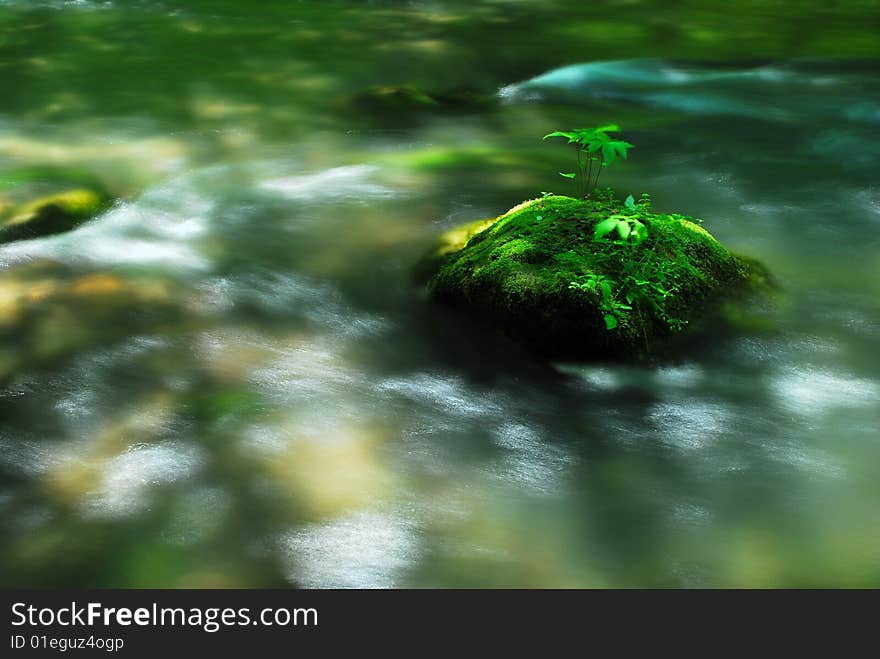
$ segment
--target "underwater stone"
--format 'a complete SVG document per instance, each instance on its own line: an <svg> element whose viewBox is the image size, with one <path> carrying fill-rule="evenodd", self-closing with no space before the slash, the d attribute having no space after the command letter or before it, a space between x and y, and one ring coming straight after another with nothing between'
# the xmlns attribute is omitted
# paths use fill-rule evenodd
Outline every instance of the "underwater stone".
<svg viewBox="0 0 880 659"><path fill-rule="evenodd" d="M82 350L108 346L125 337L149 331L179 318L180 300L175 294L175 284L165 278L128 275L124 276L103 272L75 274L61 264L49 261L34 263L7 270L0 282L0 344L15 347L11 352L0 351L0 385L24 368L45 367L60 362Z"/></svg>
<svg viewBox="0 0 880 659"><path fill-rule="evenodd" d="M438 92L428 91L412 85L399 85L397 86L378 86L365 89L357 93L352 100L354 107L361 111L380 118L387 113L397 116L398 114L427 113L451 114L476 112L492 108L499 102L495 94L488 94L467 88L454 89Z"/></svg>

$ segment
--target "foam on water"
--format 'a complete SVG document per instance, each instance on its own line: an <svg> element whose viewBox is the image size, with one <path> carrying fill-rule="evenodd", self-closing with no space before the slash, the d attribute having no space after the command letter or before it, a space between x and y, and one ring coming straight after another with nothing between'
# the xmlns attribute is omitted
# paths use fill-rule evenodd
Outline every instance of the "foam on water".
<svg viewBox="0 0 880 659"><path fill-rule="evenodd" d="M191 191L182 190L180 185L173 185L168 189L162 189L146 194L139 200L119 203L103 214L73 231L61 234L11 243L0 247L0 264L4 267L39 259L47 259L75 265L79 264L112 266L121 265L140 265L173 267L178 270L203 270L209 267L209 260L199 252L196 240L207 233L212 203ZM176 196L174 207L169 206L169 196Z"/></svg>
<svg viewBox="0 0 880 659"><path fill-rule="evenodd" d="M13 435L8 433L0 434L0 464L16 474L28 476L35 476L43 472L53 464L58 462L52 451L56 448L52 443L40 440L34 437L22 434Z"/></svg>
<svg viewBox="0 0 880 659"><path fill-rule="evenodd" d="M653 405L647 417L653 425L655 434L666 444L680 450L687 451L702 450L718 442L732 427L734 418L729 408L722 404L689 399L682 402L666 402Z"/></svg>
<svg viewBox="0 0 880 659"><path fill-rule="evenodd" d="M418 403L430 410L434 410L460 417L487 417L499 414L503 408L497 401L483 395L477 395L465 387L463 382L458 377L429 373L419 373L405 379L388 379L378 385L381 390L391 392Z"/></svg>
<svg viewBox="0 0 880 659"><path fill-rule="evenodd" d="M393 189L370 181L378 170L374 165L357 165L336 167L316 173L275 178L261 182L260 187L264 190L276 193L286 198L307 201L336 201L342 198L350 198L360 200L391 197L397 194Z"/></svg>
<svg viewBox="0 0 880 659"><path fill-rule="evenodd" d="M96 489L83 498L81 505L85 517L112 518L129 516L148 508L151 500L149 495L152 488L190 479L204 463L204 457L199 447L177 441L159 444L135 446L124 453L107 461L102 470L102 478Z"/></svg>
<svg viewBox="0 0 880 659"><path fill-rule="evenodd" d="M501 423L494 431L493 435L497 444L505 450L497 459L490 462L485 469L485 477L500 482L504 487L511 488L511 486L519 491L546 495L559 493L567 469L576 461L564 448L547 441L538 428L515 422Z"/></svg>
<svg viewBox="0 0 880 659"><path fill-rule="evenodd" d="M509 102L532 102L559 91L587 97L630 101L690 114L707 115L734 115L766 120L796 122L821 117L836 117L877 124L877 108L854 91L847 76L812 70L809 62L794 62L784 65L760 66L729 70L716 69L697 62L683 63L659 59L632 59L593 62L562 67L523 82L502 88L498 94ZM859 80L862 87L876 92L880 87L880 80L874 76L865 76Z"/></svg>
<svg viewBox="0 0 880 659"><path fill-rule="evenodd" d="M372 511L363 511L350 514L328 523L309 525L295 529L284 536L280 541L290 583L309 588L392 588L404 584L404 571L416 562L421 552L414 522L410 517Z"/></svg>
<svg viewBox="0 0 880 659"><path fill-rule="evenodd" d="M253 180L250 193L269 192L284 199L320 205L346 200L355 202L400 196L397 191L372 181L379 169L371 165L356 165L330 168L319 172L301 172L280 178L260 178L267 171L290 169L291 163L284 161L257 161L250 163L207 167L170 180L147 190L137 200L120 202L100 216L70 232L0 245L0 267L7 267L39 259L49 259L65 263L104 266L138 265L163 267L177 272L198 274L213 269L217 239L232 241L235 237L223 234L235 225L239 216L248 218L235 207L235 199L218 202L217 183L233 175L239 182Z"/></svg>
<svg viewBox="0 0 880 659"><path fill-rule="evenodd" d="M791 367L783 370L774 378L772 387L780 405L791 412L810 417L819 417L829 414L832 410L861 409L876 409L880 395L880 382L848 374L807 367Z"/></svg>

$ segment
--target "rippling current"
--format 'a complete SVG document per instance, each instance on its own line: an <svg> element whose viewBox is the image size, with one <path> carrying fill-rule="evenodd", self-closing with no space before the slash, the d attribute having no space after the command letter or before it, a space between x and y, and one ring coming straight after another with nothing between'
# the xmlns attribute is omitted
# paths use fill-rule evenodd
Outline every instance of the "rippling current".
<svg viewBox="0 0 880 659"><path fill-rule="evenodd" d="M0 246L0 581L7 585L408 587L413 586L771 586L880 584L880 194L880 74L875 62L804 59L755 64L649 59L595 61L496 82L497 105L461 117L426 116L393 124L346 115L334 105L352 91L268 54L246 74L275 76L267 60L295 79L285 107L268 91L230 97L219 77L194 81L176 101L189 113L181 118L140 78L146 109L122 111L126 99L75 78L63 93L30 89L30 108L0 108L0 169L42 165L88 169L115 191L120 200L98 218L70 233ZM656 208L701 216L709 230L733 249L759 259L777 276L782 292L772 306L753 309L741 328L696 345L678 361L645 366L542 364L491 331L429 302L412 269L440 230L497 213L546 189L563 192L564 154L539 141L551 129L616 119L636 149L607 182L623 194L651 192ZM45 14L0 2L6 16L44 36L61 25L81 48L102 49L94 31L106 21L124 31L133 11L110 3L46 3ZM255 25L195 11L147 13L151 22L207 40ZM327 104L328 117L295 105L304 88ZM154 65L164 61L160 43L143 43L140 55ZM24 36L13 67L37 65ZM109 72L87 57L77 64L92 76ZM114 111L95 115L93 94L102 95Z"/></svg>

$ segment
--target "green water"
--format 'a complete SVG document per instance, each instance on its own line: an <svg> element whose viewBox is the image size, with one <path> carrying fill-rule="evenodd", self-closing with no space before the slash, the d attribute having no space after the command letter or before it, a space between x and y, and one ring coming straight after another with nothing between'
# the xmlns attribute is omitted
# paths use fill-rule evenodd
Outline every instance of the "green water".
<svg viewBox="0 0 880 659"><path fill-rule="evenodd" d="M68 185L101 185L120 200L97 219L70 233L0 247L0 585L176 587L599 586L880 586L880 194L880 43L875 37L879 3L739 3L649 2L185 2L0 0L0 205ZM539 139L550 130L616 120L636 149L605 181L623 193L650 192L658 209L694 214L726 245L764 261L784 290L775 306L751 309L742 329L696 345L676 362L643 367L543 365L487 329L429 303L411 271L439 231L495 214L545 190L566 192L567 153ZM480 101L447 108L363 105L355 96L375 85L414 85L435 94L466 88Z"/></svg>

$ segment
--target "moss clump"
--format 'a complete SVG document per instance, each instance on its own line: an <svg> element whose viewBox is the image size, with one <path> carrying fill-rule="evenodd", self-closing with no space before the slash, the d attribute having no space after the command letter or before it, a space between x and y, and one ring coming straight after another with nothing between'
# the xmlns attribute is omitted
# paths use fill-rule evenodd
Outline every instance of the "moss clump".
<svg viewBox="0 0 880 659"><path fill-rule="evenodd" d="M82 188L64 191L36 199L19 207L15 207L5 213L7 217L0 225L0 243L65 232L70 230L98 214L106 206L108 199L103 193L89 189Z"/></svg>
<svg viewBox="0 0 880 659"><path fill-rule="evenodd" d="M539 354L556 358L616 358L639 359L651 354L694 325L721 302L757 286L767 278L762 267L730 252L690 217L652 212L647 197L633 211L607 191L595 191L589 200L552 196L523 202L468 238L457 252L447 248L445 258L429 285L434 298L467 310L492 322ZM615 214L637 215L649 232L641 245L612 239L594 240L595 224Z"/></svg>
<svg viewBox="0 0 880 659"><path fill-rule="evenodd" d="M462 249L473 236L485 229L495 222L497 218L488 218L458 226L443 232L436 241L434 247L416 264L415 275L418 281L425 282L429 280L450 255Z"/></svg>

